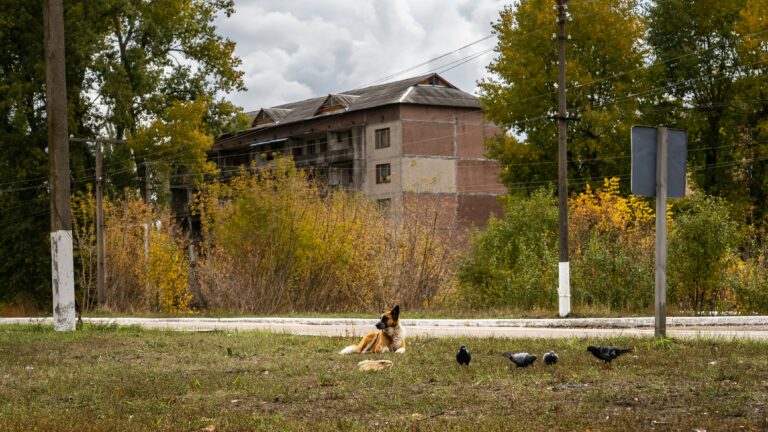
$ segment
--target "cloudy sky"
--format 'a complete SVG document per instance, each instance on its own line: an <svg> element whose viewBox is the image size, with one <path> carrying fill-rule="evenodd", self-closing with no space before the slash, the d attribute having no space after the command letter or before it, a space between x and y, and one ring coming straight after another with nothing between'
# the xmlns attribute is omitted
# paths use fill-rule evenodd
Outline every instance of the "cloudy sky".
<svg viewBox="0 0 768 432"><path fill-rule="evenodd" d="M243 60L244 80L248 91L229 95L231 100L248 111L366 86L386 77L410 68L474 42L479 42L428 64L407 71L386 81L437 71L456 86L471 93L475 91L476 81L485 76L485 67L491 60L496 39L491 34L491 23L496 21L499 10L509 1L497 0L236 0L236 13L228 18L221 16L217 22L219 32L237 43L236 54Z"/></svg>

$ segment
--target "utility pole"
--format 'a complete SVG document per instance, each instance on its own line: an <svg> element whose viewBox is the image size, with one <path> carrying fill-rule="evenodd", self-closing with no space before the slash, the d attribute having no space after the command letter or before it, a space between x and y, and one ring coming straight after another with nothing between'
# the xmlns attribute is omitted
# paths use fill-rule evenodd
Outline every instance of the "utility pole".
<svg viewBox="0 0 768 432"><path fill-rule="evenodd" d="M105 272L104 229L103 202L103 181L102 146L102 142L96 140L95 145L96 185L96 220L97 254L97 303L100 307L105 305L106 301Z"/></svg>
<svg viewBox="0 0 768 432"><path fill-rule="evenodd" d="M570 314L570 280L568 248L568 201L567 178L567 125L566 96L565 51L566 36L565 25L567 17L566 6L567 0L557 0L558 22L558 72L559 76L558 85L559 94L558 115L558 191L559 225L559 283L558 287L559 303L559 316L564 317Z"/></svg>
<svg viewBox="0 0 768 432"><path fill-rule="evenodd" d="M150 204L151 202L152 186L150 174L150 166L149 162L144 162L145 172L145 203Z"/></svg>
<svg viewBox="0 0 768 432"><path fill-rule="evenodd" d="M64 17L63 0L43 0L44 50L44 56L46 79L46 106L48 137L49 177L51 217L51 245L53 312L54 329L59 332L76 330L76 310L74 286L74 273L71 206L70 201L69 159L64 38Z"/></svg>
<svg viewBox="0 0 768 432"><path fill-rule="evenodd" d="M103 173L102 152L104 143L117 144L126 144L126 140L95 138L70 138L69 141L80 142L95 142L96 196L96 226L97 248L97 305L104 306L106 302L105 271L104 223L103 208Z"/></svg>

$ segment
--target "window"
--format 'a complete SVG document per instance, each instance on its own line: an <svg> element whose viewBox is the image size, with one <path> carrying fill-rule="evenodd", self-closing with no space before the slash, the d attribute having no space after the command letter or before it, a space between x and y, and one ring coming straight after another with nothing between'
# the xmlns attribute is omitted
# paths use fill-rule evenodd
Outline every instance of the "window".
<svg viewBox="0 0 768 432"><path fill-rule="evenodd" d="M378 205L381 211L387 211L390 209L391 205L391 198L386 198L384 199L378 199L377 202Z"/></svg>
<svg viewBox="0 0 768 432"><path fill-rule="evenodd" d="M380 164L376 166L376 183L379 184L386 183L390 183L391 171L391 164Z"/></svg>
<svg viewBox="0 0 768 432"><path fill-rule="evenodd" d="M316 151L315 140L309 140L307 143L307 152L305 152L309 155L311 155L315 154Z"/></svg>
<svg viewBox="0 0 768 432"><path fill-rule="evenodd" d="M297 146L292 149L292 154L294 157L298 157L302 156L303 151L302 147L298 146Z"/></svg>
<svg viewBox="0 0 768 432"><path fill-rule="evenodd" d="M379 129L375 130L375 148L377 149L390 147L390 131L388 127L384 129Z"/></svg>

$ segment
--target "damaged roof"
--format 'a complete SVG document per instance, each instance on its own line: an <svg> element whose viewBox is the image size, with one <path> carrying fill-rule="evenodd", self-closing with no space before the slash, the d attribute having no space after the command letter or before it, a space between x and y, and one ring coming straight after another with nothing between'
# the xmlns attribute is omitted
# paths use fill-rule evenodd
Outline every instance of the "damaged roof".
<svg viewBox="0 0 768 432"><path fill-rule="evenodd" d="M480 108L480 103L478 98L457 88L437 74L433 73L388 83L372 86L281 105L247 113L252 120L251 128L239 133L257 130L263 127L293 123L320 117L394 104L412 104L455 107Z"/></svg>

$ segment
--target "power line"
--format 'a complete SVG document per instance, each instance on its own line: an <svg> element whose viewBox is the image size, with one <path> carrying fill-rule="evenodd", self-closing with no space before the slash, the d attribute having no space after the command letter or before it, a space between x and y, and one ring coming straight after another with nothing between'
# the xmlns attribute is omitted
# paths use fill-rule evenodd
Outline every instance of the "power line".
<svg viewBox="0 0 768 432"><path fill-rule="evenodd" d="M488 35L453 50L440 55L431 59L383 77L373 81L362 87L367 87L381 83L423 66L446 57L450 55L494 37L494 34L488 34Z"/></svg>

